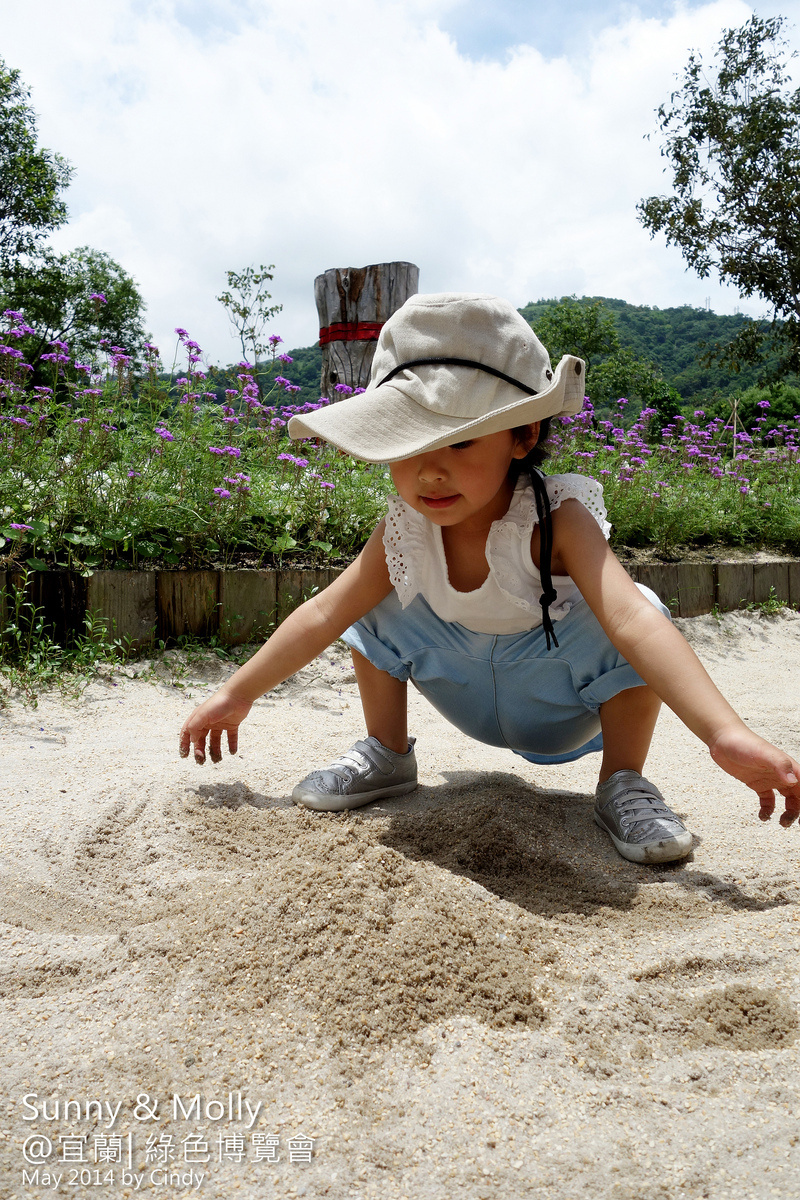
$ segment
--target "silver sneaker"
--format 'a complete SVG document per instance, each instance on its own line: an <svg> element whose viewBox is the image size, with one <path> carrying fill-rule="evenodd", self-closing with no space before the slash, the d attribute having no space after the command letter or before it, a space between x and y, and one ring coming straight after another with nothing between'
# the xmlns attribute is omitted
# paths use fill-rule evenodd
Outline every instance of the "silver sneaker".
<svg viewBox="0 0 800 1200"><path fill-rule="evenodd" d="M692 836L678 816L667 806L659 790L645 778L631 770L620 770L603 783L598 785L594 813L595 822L608 833L620 854L630 861L640 863L662 863L682 858L690 853L693 843Z"/></svg>
<svg viewBox="0 0 800 1200"><path fill-rule="evenodd" d="M356 744L326 768L312 772L294 787L292 798L294 803L318 811L343 811L359 807L377 799L401 795L417 788L417 768L414 749L415 739L410 739L408 752L401 754L386 748L372 736Z"/></svg>

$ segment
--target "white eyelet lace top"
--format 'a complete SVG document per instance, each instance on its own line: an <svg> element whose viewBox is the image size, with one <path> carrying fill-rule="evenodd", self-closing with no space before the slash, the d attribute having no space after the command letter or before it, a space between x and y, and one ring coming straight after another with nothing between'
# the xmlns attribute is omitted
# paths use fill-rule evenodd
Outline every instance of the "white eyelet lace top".
<svg viewBox="0 0 800 1200"><path fill-rule="evenodd" d="M502 634L525 632L542 624L541 577L531 558L531 537L538 520L533 490L520 479L505 517L493 523L486 541L486 556L490 575L476 591L459 592L450 585L441 529L396 496L390 498L383 539L390 578L404 609L419 593L442 620L458 623L475 633ZM568 498L578 499L596 519L607 539L611 528L607 521L601 485L591 478L576 474L544 476L552 511ZM570 577L553 575L552 582L558 596L549 609L553 622L564 618L581 595Z"/></svg>

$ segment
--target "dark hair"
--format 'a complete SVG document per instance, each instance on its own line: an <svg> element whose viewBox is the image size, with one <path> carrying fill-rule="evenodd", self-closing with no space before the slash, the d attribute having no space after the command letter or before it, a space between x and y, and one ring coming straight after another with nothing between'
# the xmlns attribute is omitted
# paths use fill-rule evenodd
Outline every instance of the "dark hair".
<svg viewBox="0 0 800 1200"><path fill-rule="evenodd" d="M512 459L509 470L509 478L514 484L522 474L530 476L532 468L536 468L546 460L550 452L549 448L546 444L550 431L550 423L552 418L548 417L540 422L539 436L535 445L523 459ZM517 441L524 441L529 432L530 425L522 425L514 428L510 431Z"/></svg>

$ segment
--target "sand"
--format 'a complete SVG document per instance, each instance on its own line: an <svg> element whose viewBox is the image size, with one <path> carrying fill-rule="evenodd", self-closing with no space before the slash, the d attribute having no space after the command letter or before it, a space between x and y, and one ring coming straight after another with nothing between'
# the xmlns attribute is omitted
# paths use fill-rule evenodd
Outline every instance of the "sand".
<svg viewBox="0 0 800 1200"><path fill-rule="evenodd" d="M77 701L47 694L35 711L14 700L0 715L0 903L3 1091L0 1196L81 1196L327 1197L650 1200L797 1197L800 1192L798 1034L799 830L758 822L755 796L713 766L705 750L668 712L659 723L648 771L696 834L695 852L681 864L654 868L625 863L591 820L597 757L547 769L467 740L412 693L412 730L417 736L422 785L414 795L340 816L316 816L291 806L292 783L363 735L354 678L343 648L334 648L253 708L237 757L200 769L176 756L178 728L191 707L233 669L215 658L134 664L93 680ZM679 622L716 680L752 727L800 757L800 614L743 613Z"/></svg>

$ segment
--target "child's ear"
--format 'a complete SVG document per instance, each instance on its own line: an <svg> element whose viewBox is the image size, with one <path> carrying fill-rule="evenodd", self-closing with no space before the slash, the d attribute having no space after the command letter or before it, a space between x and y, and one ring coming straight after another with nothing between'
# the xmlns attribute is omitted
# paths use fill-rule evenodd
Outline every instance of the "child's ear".
<svg viewBox="0 0 800 1200"><path fill-rule="evenodd" d="M515 432L516 434L515 446L513 452L513 458L518 459L522 459L534 448L538 441L540 429L540 422L535 422Z"/></svg>

